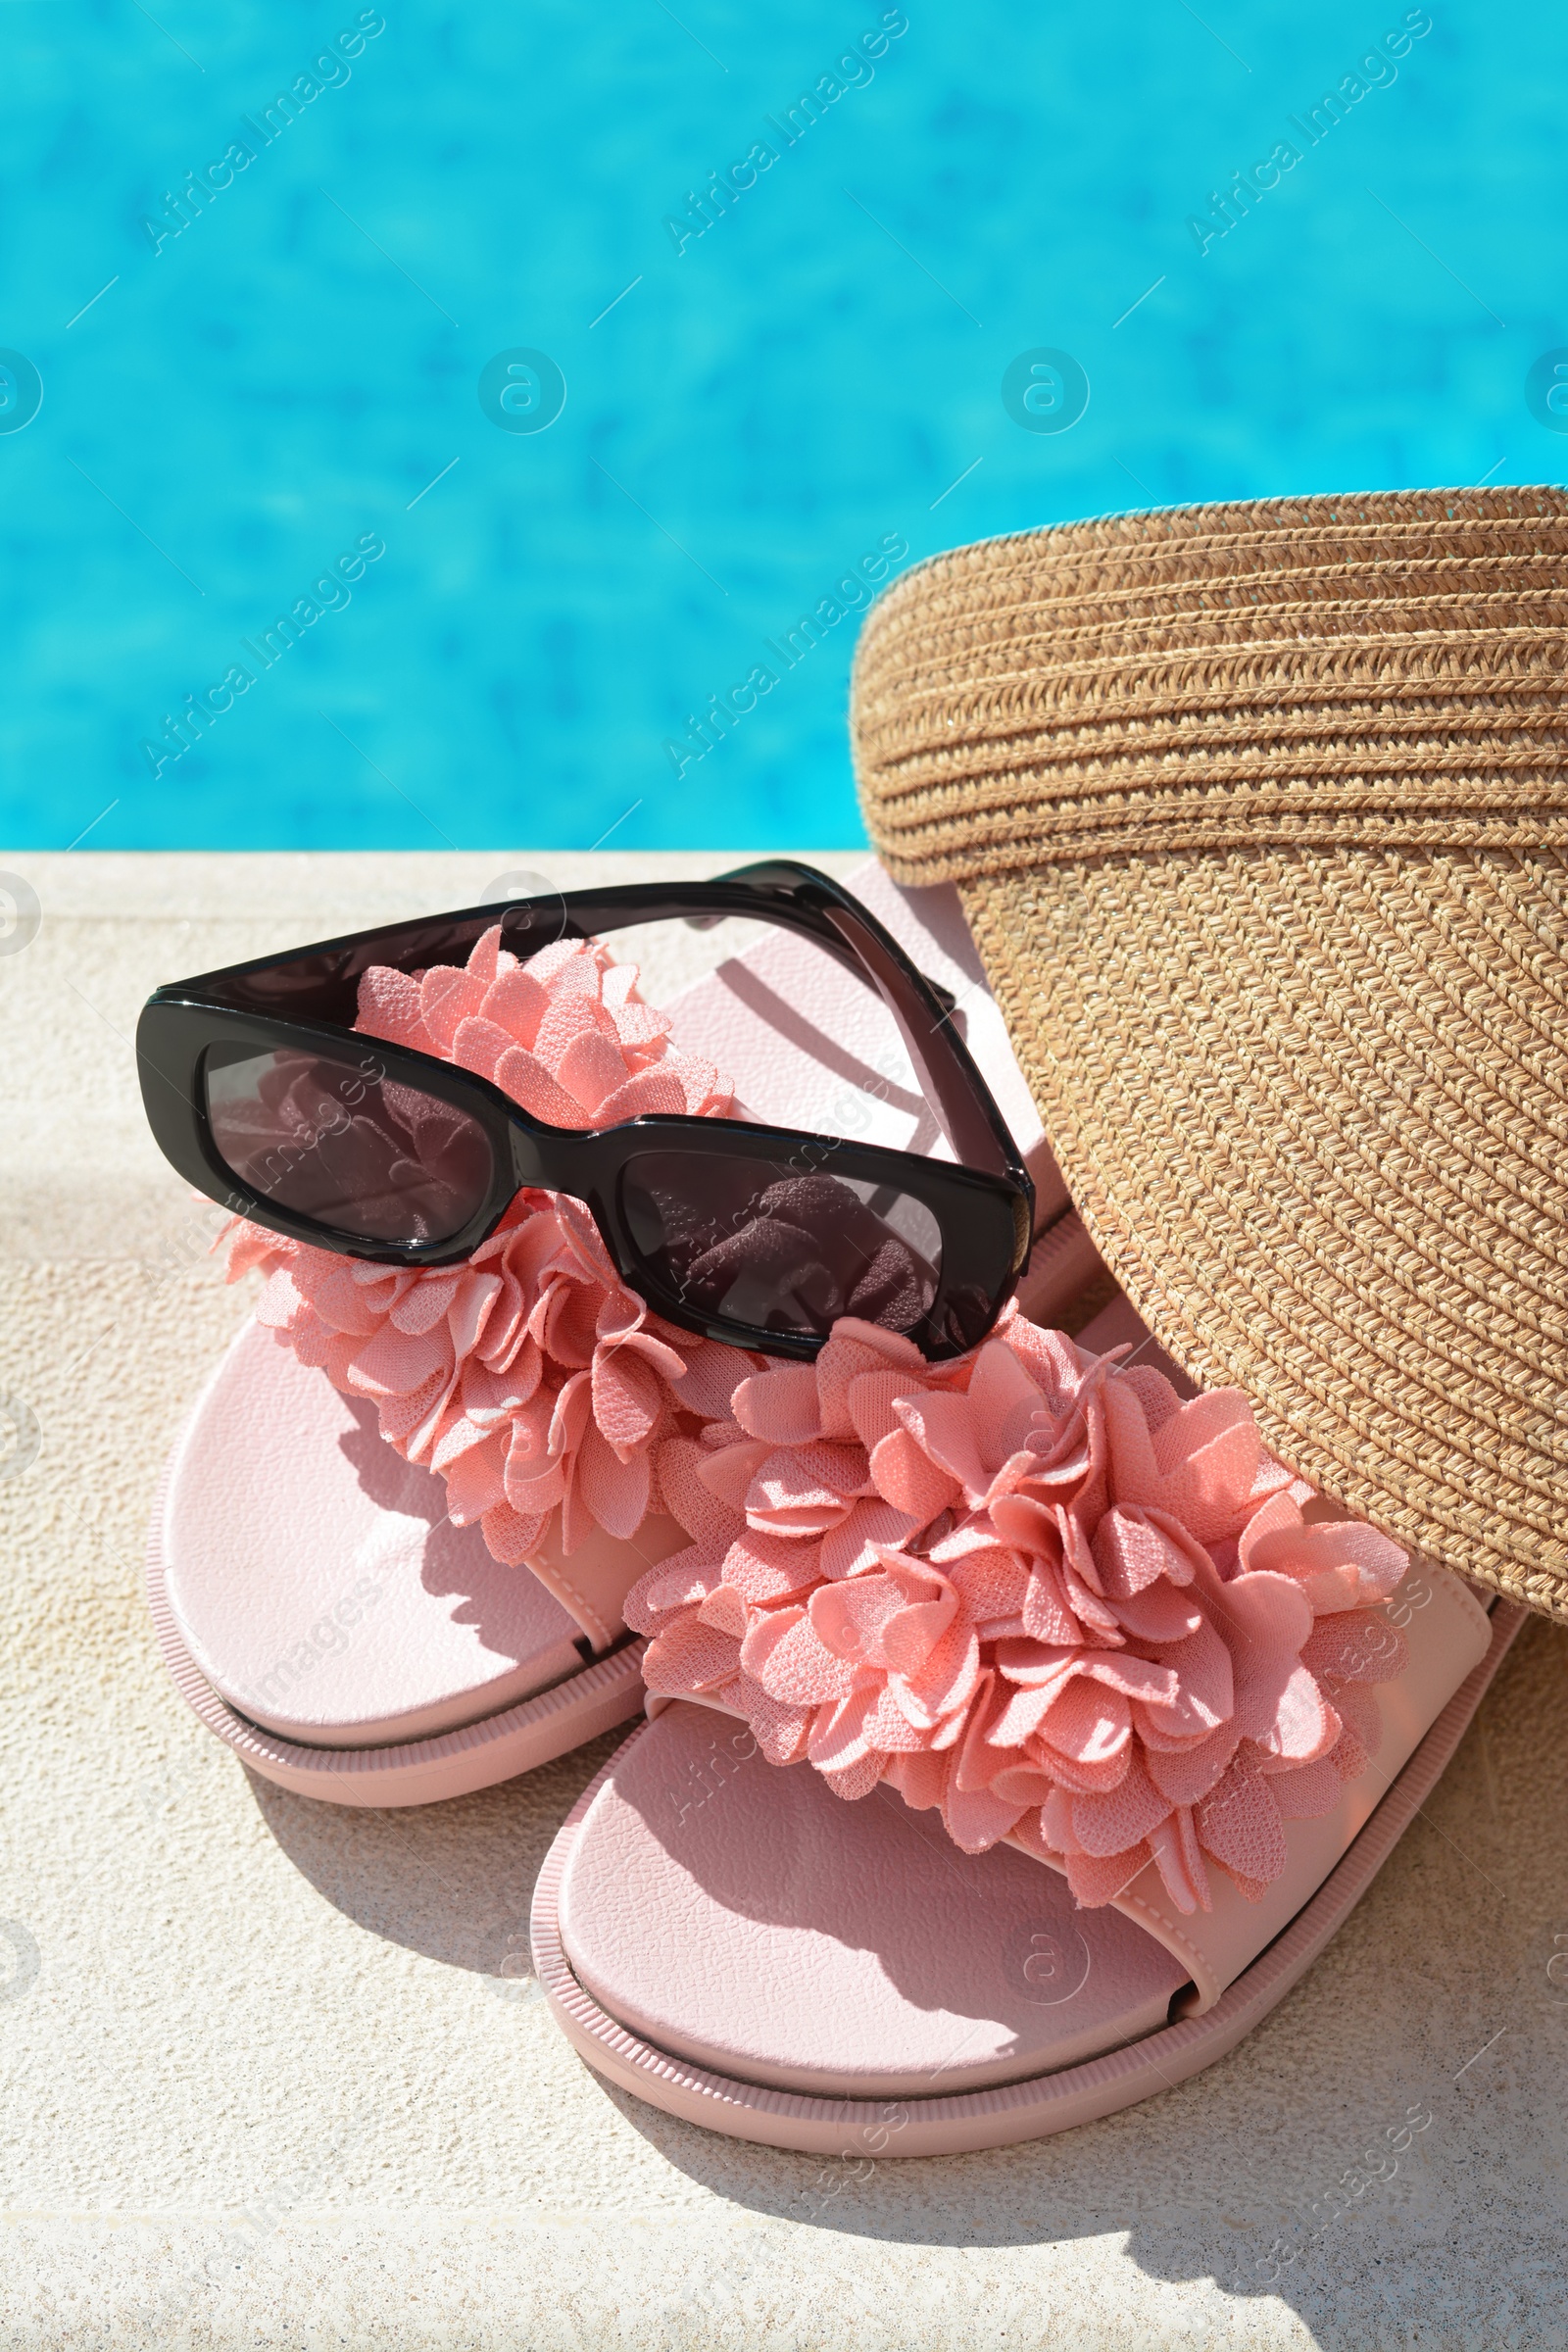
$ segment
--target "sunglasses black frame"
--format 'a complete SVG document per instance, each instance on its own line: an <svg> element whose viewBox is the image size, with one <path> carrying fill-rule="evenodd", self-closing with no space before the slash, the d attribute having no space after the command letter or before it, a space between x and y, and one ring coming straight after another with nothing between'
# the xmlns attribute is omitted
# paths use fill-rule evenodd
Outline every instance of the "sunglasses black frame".
<svg viewBox="0 0 1568 2352"><path fill-rule="evenodd" d="M586 1203L621 1275L663 1319L707 1338L783 1357L814 1358L825 1336L755 1328L695 1309L650 1266L627 1224L620 1177L630 1161L657 1151L731 1159L778 1157L783 1170L895 1187L928 1206L943 1233L939 1287L924 1322L908 1334L933 1361L968 1352L994 1324L1027 1255L1033 1234L1034 1187L993 1097L955 1026L953 998L924 977L873 913L828 876L794 860L766 859L710 881L622 885L517 900L384 926L166 985L146 1003L135 1040L144 1105L157 1143L179 1175L237 1214L293 1239L365 1261L409 1269L459 1264L492 1235L520 1188L540 1186ZM354 1030L360 977L373 964L415 973L437 963L463 964L479 938L500 922L503 947L524 959L562 938L588 938L653 920L682 920L704 929L731 914L776 924L809 938L880 996L898 1025L922 1086L956 1152L956 1162L795 1129L700 1116L648 1115L603 1130L560 1129L535 1118L493 1083L453 1063ZM225 1054L313 1049L343 1062L354 1055L367 1087L389 1079L459 1107L485 1130L494 1175L485 1200L460 1231L437 1242L368 1242L283 1206L247 1186L220 1156L207 1113L204 1071L215 1048Z"/></svg>

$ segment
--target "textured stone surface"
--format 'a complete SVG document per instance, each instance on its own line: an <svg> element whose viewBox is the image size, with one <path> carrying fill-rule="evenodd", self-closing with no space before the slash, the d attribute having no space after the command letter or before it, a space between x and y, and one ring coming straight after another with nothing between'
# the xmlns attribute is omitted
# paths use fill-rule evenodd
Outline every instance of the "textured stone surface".
<svg viewBox="0 0 1568 2352"><path fill-rule="evenodd" d="M160 1666L140 1596L142 1538L162 1449L246 1301L186 1249L179 1187L140 1141L125 1035L153 979L463 896L508 864L583 871L583 862L506 854L466 859L72 859L32 874L46 912L38 940L0 967L7 1030L6 1195L24 1171L40 1223L0 1235L0 1387L38 1420L38 1458L1 1481L0 2060L5 2074L0 2340L5 2346L839 2347L884 2352L942 2346L1554 2346L1562 2343L1568 1991L1546 1973L1568 1942L1568 1648L1544 1622L1526 1629L1440 1790L1336 1942L1284 2006L1228 2061L1165 2098L1058 2140L983 2156L849 2169L717 2139L602 2087L558 2036L529 1977L525 1926L531 1882L556 1826L612 1742L479 1796L410 1813L340 1813L256 1782L185 1711ZM1384 2180L1352 2169L1413 2111L1430 2118ZM109 1116L83 1119L80 1088L106 1089Z"/></svg>

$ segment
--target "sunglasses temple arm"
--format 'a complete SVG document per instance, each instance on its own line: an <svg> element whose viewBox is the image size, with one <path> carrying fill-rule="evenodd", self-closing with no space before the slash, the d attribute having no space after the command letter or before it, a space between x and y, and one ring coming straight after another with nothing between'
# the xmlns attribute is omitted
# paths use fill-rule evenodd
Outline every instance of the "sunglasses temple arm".
<svg viewBox="0 0 1568 2352"><path fill-rule="evenodd" d="M927 987L921 975L905 971L873 934L866 938L861 956L904 1041L920 1085L958 1161L1016 1181L1024 1174L1010 1137L984 1078L950 1019L956 1002L947 991L939 1017L909 984L911 976Z"/></svg>
<svg viewBox="0 0 1568 2352"><path fill-rule="evenodd" d="M808 932L877 994L896 1022L921 1085L958 1160L1028 1184L1009 1133L983 1078L951 1020L958 1003L953 992L926 979L877 917L828 876L803 864L784 859L760 861L717 878L720 884L756 892L772 918Z"/></svg>
<svg viewBox="0 0 1568 2352"><path fill-rule="evenodd" d="M858 981L880 997L886 996L857 949L846 941L829 917L793 896L781 907L777 897L781 889L794 893L804 874L818 883L829 878L789 862L765 860L716 876L714 882L771 894L768 903L756 908L756 919L772 921L807 934ZM745 908L725 909L681 918L688 928L699 931L712 930L732 912L745 913ZM957 1000L954 992L923 973L922 983L936 1000L946 1017L956 1011Z"/></svg>

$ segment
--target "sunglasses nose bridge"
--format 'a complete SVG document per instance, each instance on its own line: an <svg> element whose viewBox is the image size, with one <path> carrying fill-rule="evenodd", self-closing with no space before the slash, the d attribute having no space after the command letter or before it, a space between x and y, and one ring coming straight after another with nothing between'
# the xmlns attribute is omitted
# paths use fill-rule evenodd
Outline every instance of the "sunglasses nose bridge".
<svg viewBox="0 0 1568 2352"><path fill-rule="evenodd" d="M631 1266L611 1200L613 1190L613 1160L606 1166L603 1136L591 1129L577 1133L556 1129L540 1133L514 1115L509 1121L514 1200L517 1192L530 1187L562 1194L584 1204L598 1228L602 1242L624 1278L631 1279Z"/></svg>
<svg viewBox="0 0 1568 2352"><path fill-rule="evenodd" d="M591 1130L579 1137L569 1131L557 1130L541 1133L514 1114L508 1122L513 1189L541 1188L585 1198L589 1185L589 1163L595 1139Z"/></svg>

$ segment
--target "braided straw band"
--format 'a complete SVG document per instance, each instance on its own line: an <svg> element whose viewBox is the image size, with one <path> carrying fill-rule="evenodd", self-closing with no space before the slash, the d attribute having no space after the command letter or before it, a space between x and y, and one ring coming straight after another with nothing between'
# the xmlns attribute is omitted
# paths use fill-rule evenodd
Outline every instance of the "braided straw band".
<svg viewBox="0 0 1568 2352"><path fill-rule="evenodd" d="M906 884L955 880L1078 1208L1103 1256L1165 1347L1198 1377L1246 1389L1269 1444L1300 1473L1397 1539L1568 1621L1568 771L1559 739L1568 736L1568 494L1548 489L1395 495L1209 508L1069 526L959 550L909 572L872 612L858 655L853 725L866 823L890 870Z"/></svg>

